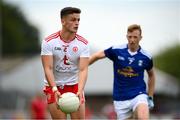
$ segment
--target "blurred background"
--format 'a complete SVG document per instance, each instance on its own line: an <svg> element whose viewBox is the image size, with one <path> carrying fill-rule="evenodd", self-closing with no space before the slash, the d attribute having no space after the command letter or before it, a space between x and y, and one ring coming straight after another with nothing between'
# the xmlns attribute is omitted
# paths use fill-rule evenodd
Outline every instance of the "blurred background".
<svg viewBox="0 0 180 120"><path fill-rule="evenodd" d="M91 54L101 49L107 48L113 45L127 43L126 38L126 34L127 26L135 23L141 25L142 29L143 38L141 42L141 46L153 55L156 76L155 95L154 97L155 107L151 112L151 119L180 119L180 46L180 0L110 0L112 1L96 0L0 0L0 119L29 119L33 114L32 109L39 105L45 108L43 92L43 81L44 75L40 58L40 46L43 39L49 35L61 29L60 18L59 13L62 8L69 6L79 7L82 11L80 25L78 33L86 38L90 43ZM112 96L113 74L112 62L107 59L99 61L89 67L89 75L85 90L87 111L86 117L90 119L115 119L115 115L112 102ZM45 114L46 118L49 118L49 114L43 111ZM145 80L147 81L147 76L145 76Z"/></svg>

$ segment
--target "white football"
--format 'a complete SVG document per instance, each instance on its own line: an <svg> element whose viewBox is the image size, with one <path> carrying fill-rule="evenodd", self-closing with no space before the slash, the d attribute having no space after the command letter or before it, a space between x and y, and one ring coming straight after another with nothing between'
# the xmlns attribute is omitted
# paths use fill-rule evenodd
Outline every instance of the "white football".
<svg viewBox="0 0 180 120"><path fill-rule="evenodd" d="M66 114L71 113L77 111L80 105L80 103L79 98L76 96L77 95L71 92L67 92L67 93L62 94L58 101L58 105L62 112L63 110L64 113L68 113Z"/></svg>

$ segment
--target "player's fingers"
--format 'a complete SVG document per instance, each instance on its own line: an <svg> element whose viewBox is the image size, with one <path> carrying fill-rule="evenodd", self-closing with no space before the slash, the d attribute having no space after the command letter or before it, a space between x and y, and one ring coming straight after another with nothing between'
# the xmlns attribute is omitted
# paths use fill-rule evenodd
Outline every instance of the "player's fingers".
<svg viewBox="0 0 180 120"><path fill-rule="evenodd" d="M55 94L54 92L56 101L57 103L58 101L61 96L62 95L58 92L60 91L56 91Z"/></svg>
<svg viewBox="0 0 180 120"><path fill-rule="evenodd" d="M79 98L80 104L83 104L84 103L83 94L82 92L77 92L76 96Z"/></svg>
<svg viewBox="0 0 180 120"><path fill-rule="evenodd" d="M80 104L83 104L84 102L83 94L80 94L79 98L80 102Z"/></svg>
<svg viewBox="0 0 180 120"><path fill-rule="evenodd" d="M59 109L59 106L57 101L56 104L56 108Z"/></svg>
<svg viewBox="0 0 180 120"><path fill-rule="evenodd" d="M58 98L61 98L61 95L59 91L57 94Z"/></svg>
<svg viewBox="0 0 180 120"><path fill-rule="evenodd" d="M61 99L61 95L59 91L57 91L56 93L55 91L56 104L56 108L59 109L59 103L58 105L59 101L60 97Z"/></svg>
<svg viewBox="0 0 180 120"><path fill-rule="evenodd" d="M76 95L78 98L80 96L80 92L77 92Z"/></svg>

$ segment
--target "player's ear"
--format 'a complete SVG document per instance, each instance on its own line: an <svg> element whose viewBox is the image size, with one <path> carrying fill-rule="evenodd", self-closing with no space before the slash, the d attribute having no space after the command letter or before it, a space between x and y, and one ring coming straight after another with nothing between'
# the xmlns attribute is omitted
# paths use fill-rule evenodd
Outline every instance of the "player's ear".
<svg viewBox="0 0 180 120"><path fill-rule="evenodd" d="M128 34L126 34L126 37L128 41Z"/></svg>
<svg viewBox="0 0 180 120"><path fill-rule="evenodd" d="M64 25L65 23L65 18L62 18L61 20L61 24Z"/></svg>
<svg viewBox="0 0 180 120"><path fill-rule="evenodd" d="M140 36L140 41L142 38L142 36Z"/></svg>

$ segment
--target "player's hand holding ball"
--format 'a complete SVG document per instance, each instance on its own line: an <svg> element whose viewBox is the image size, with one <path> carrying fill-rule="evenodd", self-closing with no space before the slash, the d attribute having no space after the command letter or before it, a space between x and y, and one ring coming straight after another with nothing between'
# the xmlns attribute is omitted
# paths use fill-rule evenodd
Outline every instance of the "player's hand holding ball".
<svg viewBox="0 0 180 120"><path fill-rule="evenodd" d="M54 94L56 102L57 100L58 102L58 100L61 96L60 92L59 92L57 87L55 86L52 87L52 91ZM58 107L58 106L57 105L57 107Z"/></svg>
<svg viewBox="0 0 180 120"><path fill-rule="evenodd" d="M154 104L153 97L149 96L148 99L148 106L151 111L154 107Z"/></svg>
<svg viewBox="0 0 180 120"><path fill-rule="evenodd" d="M67 93L62 94L60 98L59 97L57 104L58 102L59 109L61 109L61 111L67 114L77 111L80 105L80 103L79 98L76 96L77 95L71 92L67 92Z"/></svg>
<svg viewBox="0 0 180 120"><path fill-rule="evenodd" d="M83 94L83 92L78 91L76 95L78 97L79 97L80 104L82 104L84 101L83 97L84 99Z"/></svg>

